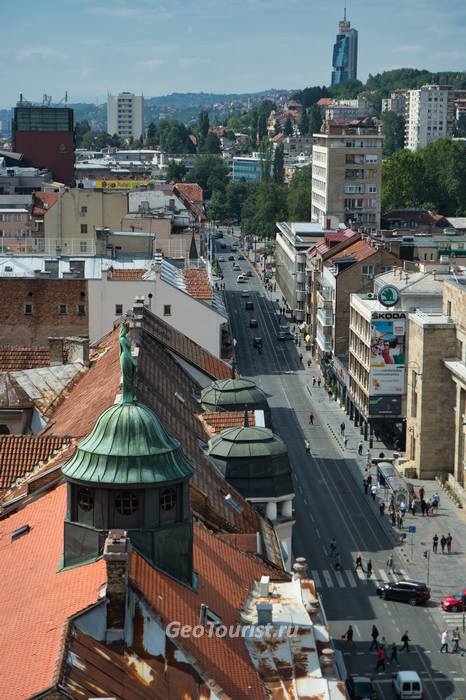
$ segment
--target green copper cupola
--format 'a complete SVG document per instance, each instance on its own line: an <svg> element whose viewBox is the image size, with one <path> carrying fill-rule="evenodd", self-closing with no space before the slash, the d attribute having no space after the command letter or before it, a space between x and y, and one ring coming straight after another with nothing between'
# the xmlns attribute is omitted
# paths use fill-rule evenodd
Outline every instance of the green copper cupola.
<svg viewBox="0 0 466 700"><path fill-rule="evenodd" d="M120 363L122 378L122 391L120 400L102 413L89 434L79 442L73 455L61 468L68 482L68 511L65 523L65 565L75 564L99 555L109 529L122 529L127 531L133 545L153 564L180 580L191 584L192 572L192 518L189 503L189 480L194 470L192 464L182 451L179 442L166 432L157 415L147 406L136 401L134 389L136 362L131 354L127 323L123 324L120 333Z"/></svg>

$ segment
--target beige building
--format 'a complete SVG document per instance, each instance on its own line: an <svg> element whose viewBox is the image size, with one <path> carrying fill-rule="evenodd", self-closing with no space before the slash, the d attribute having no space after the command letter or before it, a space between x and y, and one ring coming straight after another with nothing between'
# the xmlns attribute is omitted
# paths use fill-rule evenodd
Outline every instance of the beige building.
<svg viewBox="0 0 466 700"><path fill-rule="evenodd" d="M313 148L312 189L312 218L328 229L335 228L342 223L355 226L366 232L375 232L380 226L381 204L382 137L371 120L363 120L357 125L338 125L331 122L326 123L324 133L313 134L316 142Z"/></svg>
<svg viewBox="0 0 466 700"><path fill-rule="evenodd" d="M420 89L408 90L407 97L405 135L405 147L413 152L419 148L423 148L440 138L451 138L453 134L455 99L455 94L451 87L438 85L424 85Z"/></svg>
<svg viewBox="0 0 466 700"><path fill-rule="evenodd" d="M79 188L66 190L57 198L56 202L45 211L43 218L43 230L45 249L46 254L75 255L94 255L98 253L105 253L106 235L102 232L106 229L112 231L121 231L123 220L127 213L127 194L123 192L92 191Z"/></svg>

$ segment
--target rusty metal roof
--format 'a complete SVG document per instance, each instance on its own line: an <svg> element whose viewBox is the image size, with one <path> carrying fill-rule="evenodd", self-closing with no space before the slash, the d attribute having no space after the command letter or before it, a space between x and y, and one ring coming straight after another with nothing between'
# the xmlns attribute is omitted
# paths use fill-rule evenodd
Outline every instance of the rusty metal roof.
<svg viewBox="0 0 466 700"><path fill-rule="evenodd" d="M44 416L48 416L51 411L63 397L65 392L80 374L86 372L86 367L80 363L72 363L68 364L15 371L9 373L11 377L15 379L18 384L36 407Z"/></svg>

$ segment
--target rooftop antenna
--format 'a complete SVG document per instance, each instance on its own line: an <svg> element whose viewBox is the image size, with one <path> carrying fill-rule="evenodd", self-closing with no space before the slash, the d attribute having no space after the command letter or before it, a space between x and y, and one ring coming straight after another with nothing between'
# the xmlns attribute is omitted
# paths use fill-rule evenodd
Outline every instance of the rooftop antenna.
<svg viewBox="0 0 466 700"><path fill-rule="evenodd" d="M344 9L344 20L346 23L347 15L346 0L345 0Z"/></svg>

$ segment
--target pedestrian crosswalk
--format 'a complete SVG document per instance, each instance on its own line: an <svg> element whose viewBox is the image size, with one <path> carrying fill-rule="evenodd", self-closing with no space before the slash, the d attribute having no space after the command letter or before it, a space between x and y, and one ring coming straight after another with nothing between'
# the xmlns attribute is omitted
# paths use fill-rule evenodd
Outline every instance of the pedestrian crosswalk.
<svg viewBox="0 0 466 700"><path fill-rule="evenodd" d="M395 573L388 573L383 569L374 569L372 575L368 580L367 573L359 569L355 570L342 569L338 571L331 569L325 569L323 570L311 570L311 575L318 589L329 588L355 588L359 585L366 585L370 582L377 584L382 583L387 583L391 581L395 581L401 578L407 578L407 574L405 570L401 569Z"/></svg>
<svg viewBox="0 0 466 700"><path fill-rule="evenodd" d="M459 627L462 631L463 619L463 613L450 613L442 611L441 615L442 615L443 622L442 626L450 630L451 631L457 627Z"/></svg>

